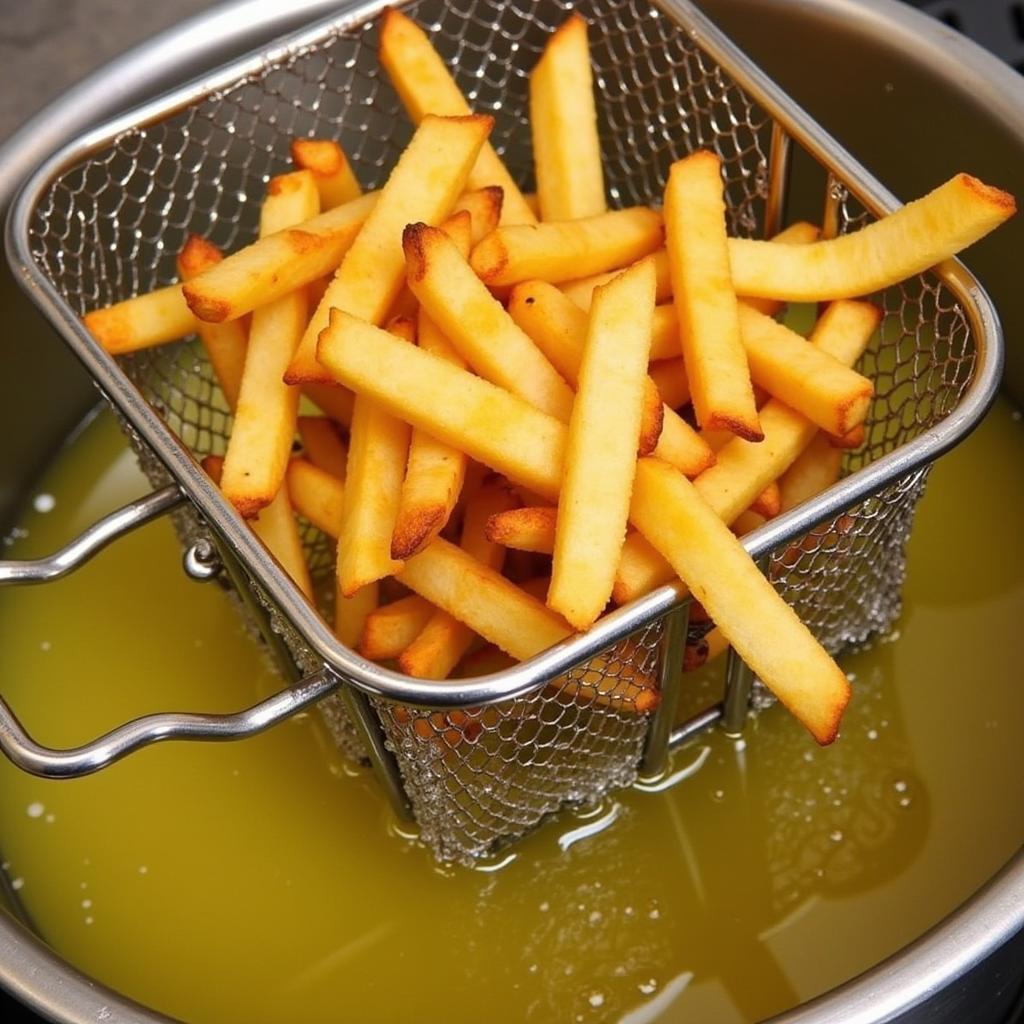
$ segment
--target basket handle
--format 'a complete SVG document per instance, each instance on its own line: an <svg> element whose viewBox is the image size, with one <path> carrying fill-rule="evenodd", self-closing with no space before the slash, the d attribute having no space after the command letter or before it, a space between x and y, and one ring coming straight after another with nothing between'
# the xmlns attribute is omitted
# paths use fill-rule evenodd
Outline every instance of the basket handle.
<svg viewBox="0 0 1024 1024"><path fill-rule="evenodd" d="M132 720L82 745L67 749L50 748L36 742L25 730L7 703L0 697L0 750L18 767L31 774L46 778L74 778L91 774L146 746L166 740L228 741L252 736L301 711L330 694L340 686L342 680L325 666L250 708L230 714L162 713L151 714Z"/></svg>
<svg viewBox="0 0 1024 1024"><path fill-rule="evenodd" d="M116 539L172 510L185 502L185 496L176 485L168 485L118 509L99 520L64 547L50 556L33 560L0 560L0 585L45 583L61 578L89 560Z"/></svg>

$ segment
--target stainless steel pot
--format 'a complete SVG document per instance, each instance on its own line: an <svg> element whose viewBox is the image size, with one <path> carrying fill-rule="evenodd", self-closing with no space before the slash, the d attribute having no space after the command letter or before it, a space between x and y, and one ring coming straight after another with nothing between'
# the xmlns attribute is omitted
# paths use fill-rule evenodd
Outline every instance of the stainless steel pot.
<svg viewBox="0 0 1024 1024"><path fill-rule="evenodd" d="M772 75L901 195L914 196L954 171L967 168L1024 196L1024 80L956 33L891 0L701 0L701 5ZM874 1024L885 1021L1004 1021L1024 977L1024 855L1022 851L983 889L922 938L861 977L775 1020L777 1024ZM217 64L332 8L329 0L241 0L199 16L132 51L88 79L26 125L0 152L0 209L25 173L58 145L85 126ZM0 511L7 515L40 466L95 399L80 369L17 292L6 270L0 271L0 306L9 316L2 357L6 382L46 372L52 401L44 407L14 387L4 387L0 411L0 431L21 441L0 453ZM167 1019L91 982L54 954L17 920L14 907L0 914L0 983L47 1018L57 1021L155 1022ZM1008 333L1006 391L1024 405L1024 295L1016 284L1016 255L1024 241L1024 221L1020 220L972 252L970 262L997 301ZM814 207L800 213L816 218Z"/></svg>

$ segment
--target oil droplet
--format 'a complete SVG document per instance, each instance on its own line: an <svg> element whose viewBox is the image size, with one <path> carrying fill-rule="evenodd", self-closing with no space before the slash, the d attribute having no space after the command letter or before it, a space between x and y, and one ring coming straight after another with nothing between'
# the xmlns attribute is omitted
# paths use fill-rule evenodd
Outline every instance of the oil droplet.
<svg viewBox="0 0 1024 1024"><path fill-rule="evenodd" d="M11 884L12 889L16 891L21 889L24 885L24 879L20 877L12 879Z"/></svg>
<svg viewBox="0 0 1024 1024"><path fill-rule="evenodd" d="M92 900L87 898L82 900L81 905L83 909L88 909L92 907Z"/></svg>
<svg viewBox="0 0 1024 1024"><path fill-rule="evenodd" d="M838 843L842 841L844 837L842 831L838 829L831 831L829 836L830 840L835 843Z"/></svg>
<svg viewBox="0 0 1024 1024"><path fill-rule="evenodd" d="M908 785L905 780L899 779L901 780L897 780L892 784L895 791L899 793L904 793L908 790Z"/></svg>
<svg viewBox="0 0 1024 1024"><path fill-rule="evenodd" d="M549 904L546 900L539 905L539 910L542 912L547 912L549 909Z"/></svg>
<svg viewBox="0 0 1024 1024"><path fill-rule="evenodd" d="M596 1008L601 1007L604 1003L605 998L603 994L599 992L595 992L590 995L588 1000L591 1007Z"/></svg>
<svg viewBox="0 0 1024 1024"><path fill-rule="evenodd" d="M148 872L148 867L145 865L140 865L137 872L141 875L146 875Z"/></svg>
<svg viewBox="0 0 1024 1024"><path fill-rule="evenodd" d="M49 652L52 647L51 641L47 640L43 640L40 645L40 650L44 652Z"/></svg>
<svg viewBox="0 0 1024 1024"><path fill-rule="evenodd" d="M657 989L658 985L655 979L651 978L645 982L641 982L638 986L639 991L643 994L648 995L653 994Z"/></svg>
<svg viewBox="0 0 1024 1024"><path fill-rule="evenodd" d="M867 731L867 738L872 741L877 740L879 734L877 730L872 728Z"/></svg>
<svg viewBox="0 0 1024 1024"><path fill-rule="evenodd" d="M45 810L45 808L43 804L39 802L33 802L28 805L26 809L27 815L31 818L38 818L42 816Z"/></svg>
<svg viewBox="0 0 1024 1024"><path fill-rule="evenodd" d="M660 912L656 907L649 912L648 917L652 920L656 920L660 918Z"/></svg>
<svg viewBox="0 0 1024 1024"><path fill-rule="evenodd" d="M42 493L35 496L33 502L33 506L36 512L45 514L53 510L56 504L56 500L53 495L46 493Z"/></svg>
<svg viewBox="0 0 1024 1024"><path fill-rule="evenodd" d="M595 924L601 921L603 916L601 912L597 910L590 912L588 920L591 924Z"/></svg>
<svg viewBox="0 0 1024 1024"><path fill-rule="evenodd" d="M84 925L91 925L94 923L94 919L91 915L84 918Z"/></svg>

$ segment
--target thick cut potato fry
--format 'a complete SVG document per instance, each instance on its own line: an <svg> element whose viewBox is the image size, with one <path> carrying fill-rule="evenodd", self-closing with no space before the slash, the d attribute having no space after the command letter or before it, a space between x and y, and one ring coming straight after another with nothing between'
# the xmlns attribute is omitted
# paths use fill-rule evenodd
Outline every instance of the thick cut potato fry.
<svg viewBox="0 0 1024 1024"><path fill-rule="evenodd" d="M294 458L289 464L286 475L286 484L290 500L294 510L323 532L333 539L337 538L342 516L344 501L344 487L341 480L303 458Z"/></svg>
<svg viewBox="0 0 1024 1024"><path fill-rule="evenodd" d="M391 338L388 334L340 311L333 311L329 329L321 335L318 357L340 382L377 401L395 415L464 451L469 456L549 499L556 499L560 486L567 432L566 424L542 412L511 393L437 357Z"/></svg>
<svg viewBox="0 0 1024 1024"><path fill-rule="evenodd" d="M491 287L513 285L523 281L537 279L558 283L589 274L625 267L644 257L661 245L663 236L661 215L645 207L634 207L574 221L521 226L502 226L483 239L473 250L471 264L482 280Z"/></svg>
<svg viewBox="0 0 1024 1024"><path fill-rule="evenodd" d="M766 438L758 444L735 438L718 452L718 462L698 478L697 486L703 498L712 505L727 524L731 524L769 483L781 476L810 442L815 433L814 425L774 399L762 408L760 415ZM811 335L810 342L848 366L855 364L869 344L880 320L881 311L866 302L841 301L832 304L823 314ZM671 568L640 534L630 533L626 538L613 592L613 601L622 604L639 597L672 578Z"/></svg>
<svg viewBox="0 0 1024 1024"><path fill-rule="evenodd" d="M533 342L516 324L481 282L444 232L423 224L414 224L406 228L403 239L410 287L432 320L471 367L482 377L521 397L542 411L567 423L574 403L572 390Z"/></svg>
<svg viewBox="0 0 1024 1024"><path fill-rule="evenodd" d="M604 213L607 208L586 22L581 15L575 12L551 35L529 78L530 119L538 197L543 221L568 221Z"/></svg>
<svg viewBox="0 0 1024 1024"><path fill-rule="evenodd" d="M225 496L248 518L273 501L284 478L295 432L299 390L284 383L283 376L302 335L309 314L305 289L299 290L257 308L252 314L248 345L232 430L226 453L222 485ZM320 197L313 174L305 169L271 179L261 211L260 237L266 237L317 215Z"/></svg>
<svg viewBox="0 0 1024 1024"><path fill-rule="evenodd" d="M475 635L471 628L445 611L438 608L421 632L399 656L399 667L407 674L420 678L443 679L448 677L468 649ZM509 486L501 480L495 480L484 485L467 505L460 543L461 548L478 562L500 572L504 561L505 549L486 538L486 526L492 516L510 508L516 503L515 495ZM456 711L454 724L460 724L465 714Z"/></svg>
<svg viewBox="0 0 1024 1024"><path fill-rule="evenodd" d="M497 228L500 223L503 204L503 190L498 186L488 186L480 189L464 192L453 208L453 216L463 211L470 215L471 223L471 244L475 245L487 235Z"/></svg>
<svg viewBox="0 0 1024 1024"><path fill-rule="evenodd" d="M336 586L334 632L339 641L352 650L356 650L363 634L368 616L379 605L379 582L373 582L360 589L351 597L345 597Z"/></svg>
<svg viewBox="0 0 1024 1024"><path fill-rule="evenodd" d="M316 361L317 336L328 326L330 310L335 307L374 324L381 324L404 284L405 261L401 242L402 229L409 223L419 221L438 222L447 216L462 192L467 175L494 123L489 116L446 117L425 117L391 173L378 201L342 262L309 323L286 377L288 383L331 383L330 375Z"/></svg>
<svg viewBox="0 0 1024 1024"><path fill-rule="evenodd" d="M860 230L810 245L789 245L745 239L730 239L729 252L734 286L739 294L805 302L864 296L898 283L932 267L979 240L1016 212L1014 197L967 174L958 174L935 190Z"/></svg>
<svg viewBox="0 0 1024 1024"><path fill-rule="evenodd" d="M360 197L364 193L340 144L333 140L321 139L294 139L291 144L291 157L296 168L308 170L313 174L320 199L321 210L329 210Z"/></svg>
<svg viewBox="0 0 1024 1024"><path fill-rule="evenodd" d="M553 554L557 512L557 508L545 506L527 506L496 514L487 522L486 537L494 543L517 550L547 554Z"/></svg>
<svg viewBox="0 0 1024 1024"><path fill-rule="evenodd" d="M872 382L796 334L784 325L741 303L738 311L742 342L746 352L752 378L757 384L831 434L842 436L862 422L868 410L874 391Z"/></svg>
<svg viewBox="0 0 1024 1024"><path fill-rule="evenodd" d="M198 321L195 328L229 407L233 412L236 408L241 384L248 340L247 330L243 323L236 321L213 325ZM222 263L223 255L216 246L197 235L190 235L177 259L177 269L182 281L189 282L205 271Z"/></svg>
<svg viewBox="0 0 1024 1024"><path fill-rule="evenodd" d="M701 498L695 487L673 468L653 458L638 462L632 515L635 523L671 564L747 664L822 745L834 741L840 720L851 695L846 676L766 579L716 513ZM671 507L671 516L657 513Z"/></svg>
<svg viewBox="0 0 1024 1024"><path fill-rule="evenodd" d="M787 511L816 496L836 482L841 474L844 451L832 445L830 438L826 434L819 432L778 481L781 511Z"/></svg>
<svg viewBox="0 0 1024 1024"><path fill-rule="evenodd" d="M804 222L797 222L775 235L771 240L777 243L800 244L809 244L819 240L821 232L817 226ZM742 297L742 303L758 311L767 316L774 316L784 308L785 302L777 299L749 297Z"/></svg>
<svg viewBox="0 0 1024 1024"><path fill-rule="evenodd" d="M830 443L835 447L842 450L855 450L861 448L865 442L867 435L867 431L864 423L861 423L842 436L829 435Z"/></svg>
<svg viewBox="0 0 1024 1024"><path fill-rule="evenodd" d="M436 610L428 600L414 594L374 609L366 617L363 631L358 644L359 653L365 657L377 661L397 658L420 633Z"/></svg>
<svg viewBox="0 0 1024 1024"><path fill-rule="evenodd" d="M651 261L641 261L595 293L579 375L579 385L570 425L564 479L559 501L551 588L546 602L578 630L587 630L601 614L609 600L625 533L636 460L635 438L640 426L651 338L656 277Z"/></svg>
<svg viewBox="0 0 1024 1024"><path fill-rule="evenodd" d="M379 32L379 59L414 124L419 124L426 115L461 116L471 114L470 107L441 57L434 49L424 31L400 11L388 9L382 14ZM484 144L468 177L468 187L474 190L493 185L501 187L505 197L502 212L502 223L515 224L535 223L536 218L502 161L489 143Z"/></svg>
<svg viewBox="0 0 1024 1024"><path fill-rule="evenodd" d="M249 521L249 525L297 586L309 600L313 600L313 587L300 535L286 489L282 488L274 499L260 514L258 518ZM209 455L202 460L201 466L219 487L221 482L224 464L224 457Z"/></svg>
<svg viewBox="0 0 1024 1024"><path fill-rule="evenodd" d="M539 280L515 286L509 300L508 313L537 345L566 380L575 386L587 330L587 315L555 287ZM673 407L662 394L662 428L653 453L675 465L688 476L696 476L713 462L713 454L688 424L673 412ZM648 401L652 388L660 393L656 380L648 384ZM644 433L650 420L648 412Z"/></svg>
<svg viewBox="0 0 1024 1024"><path fill-rule="evenodd" d="M348 389L332 385L307 385L302 388L302 393L318 406L323 413L337 423L350 429L355 399L354 394Z"/></svg>
<svg viewBox="0 0 1024 1024"><path fill-rule="evenodd" d="M690 403L691 396L688 378L682 357L652 363L649 367L649 374L668 408L678 409ZM703 440L707 432L701 431L699 435ZM729 434L730 438L735 435Z"/></svg>
<svg viewBox="0 0 1024 1024"><path fill-rule="evenodd" d="M393 574L403 563L391 557L391 543L399 508L403 478L408 456L410 428L406 422L395 417L371 398L363 394L357 394L349 440L349 456L346 469L345 498L338 540L337 571L338 586L344 596L351 597L363 586ZM411 348L415 335L414 325L408 320L391 324L391 334Z"/></svg>
<svg viewBox="0 0 1024 1024"><path fill-rule="evenodd" d="M305 455L312 464L343 481L345 477L348 451L337 425L331 418L324 416L300 416L297 420L297 426Z"/></svg>
<svg viewBox="0 0 1024 1024"><path fill-rule="evenodd" d="M189 306L199 319L214 323L234 320L256 308L310 284L335 271L378 199L378 193L369 193L295 227L261 239L241 249L184 286L183 291Z"/></svg>
<svg viewBox="0 0 1024 1024"><path fill-rule="evenodd" d="M702 428L725 429L752 442L762 438L747 360L741 340L737 301L731 278L720 157L708 151L700 151L672 165L665 193L665 228L683 356L697 421Z"/></svg>
<svg viewBox="0 0 1024 1024"><path fill-rule="evenodd" d="M112 355L121 355L181 339L197 330L197 320L185 301L181 286L176 284L161 288L85 314L83 322L103 348Z"/></svg>
<svg viewBox="0 0 1024 1024"><path fill-rule="evenodd" d="M731 526L733 533L738 537L742 537L763 525L767 521L766 517L754 510L754 505L751 508L740 514Z"/></svg>
<svg viewBox="0 0 1024 1024"><path fill-rule="evenodd" d="M559 286L563 293L585 311L589 311L595 288L607 283L622 271L612 270L565 282ZM656 274L656 301L662 303L672 299L672 287L670 266L667 251L662 247L649 254L654 262ZM678 342L673 338L673 346L670 355L676 355L678 351ZM655 345L652 340L652 352ZM652 359L659 358L652 355Z"/></svg>
<svg viewBox="0 0 1024 1024"><path fill-rule="evenodd" d="M765 519L770 519L779 515L781 510L781 497L779 483L773 480L751 503L749 510Z"/></svg>

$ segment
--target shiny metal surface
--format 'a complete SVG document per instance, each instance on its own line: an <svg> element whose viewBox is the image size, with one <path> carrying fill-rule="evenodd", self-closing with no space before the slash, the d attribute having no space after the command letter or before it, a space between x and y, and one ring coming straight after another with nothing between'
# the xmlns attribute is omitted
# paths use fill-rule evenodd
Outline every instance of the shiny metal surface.
<svg viewBox="0 0 1024 1024"><path fill-rule="evenodd" d="M921 160L901 158L887 118L878 116L873 96L843 97L843 83L817 77L819 67L832 70L843 51L855 50L861 63L860 88L870 93L874 65L886 66L888 79L897 79L893 108L929 99L966 143L975 141L991 171L978 170L1014 188L1006 176L1024 163L1012 159L1024 146L1024 87L1018 77L961 37L888 0L709 0L703 5L807 106L827 117L842 138L869 157L888 182L914 182L928 170ZM970 967L999 959L1019 976L1024 949L1020 943L997 949L1024 926L1024 852L979 893L923 939L850 984L776 1020L776 1024L821 1024L839 1021L997 1021L1012 998L995 1005L993 976ZM87 980L16 923L0 915L0 982L49 1019L75 1023L99 1020L136 1024L165 1022L169 1019L137 1005ZM217 62L260 42L261 22L232 18L232 11L259 6L269 18L278 4L234 4L190 23L194 46ZM174 31L119 62L125 80L150 93L173 78L185 39ZM0 162L0 185L11 184L19 174L8 169L32 167L65 134L65 112L60 106L39 116L37 131L21 133L19 147L5 146L6 164ZM1013 337L1019 338L1019 286L1004 257L1014 246L995 243L970 261L992 285ZM126 88L114 89L103 74L92 81L94 105L133 102L140 97ZM1022 349L1011 347L1007 386L1024 395ZM295 0L287 14L300 22L327 6ZM930 155L932 180L944 172L926 141L909 148ZM897 186L908 196L923 189L917 183ZM862 127L873 132L860 146L855 139ZM65 360L63 377L75 377L74 368ZM672 736L673 747L686 737L683 728ZM53 418L52 409L36 414Z"/></svg>

